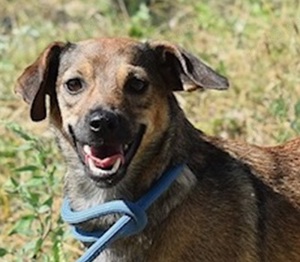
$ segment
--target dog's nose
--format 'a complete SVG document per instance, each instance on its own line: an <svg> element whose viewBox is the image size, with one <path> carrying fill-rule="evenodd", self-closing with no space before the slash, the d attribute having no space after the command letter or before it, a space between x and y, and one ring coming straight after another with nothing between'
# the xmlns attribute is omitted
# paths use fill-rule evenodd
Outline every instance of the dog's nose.
<svg viewBox="0 0 300 262"><path fill-rule="evenodd" d="M90 130L96 133L107 134L116 130L118 126L118 119L117 115L114 112L99 110L92 112L89 118L89 124Z"/></svg>

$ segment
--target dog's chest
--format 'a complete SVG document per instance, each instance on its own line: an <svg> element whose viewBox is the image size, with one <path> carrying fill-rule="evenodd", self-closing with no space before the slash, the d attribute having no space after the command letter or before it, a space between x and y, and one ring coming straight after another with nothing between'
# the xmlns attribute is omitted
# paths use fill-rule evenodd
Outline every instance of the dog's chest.
<svg viewBox="0 0 300 262"><path fill-rule="evenodd" d="M108 248L97 257L96 262L122 262L143 261L148 261L148 250L152 243L151 239L146 236L146 234L140 234L140 235L126 239L116 242L113 246Z"/></svg>

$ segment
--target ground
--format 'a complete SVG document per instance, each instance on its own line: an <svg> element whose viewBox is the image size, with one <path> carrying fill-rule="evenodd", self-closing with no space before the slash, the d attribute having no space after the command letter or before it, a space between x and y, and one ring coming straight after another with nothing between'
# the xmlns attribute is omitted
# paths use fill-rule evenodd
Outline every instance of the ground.
<svg viewBox="0 0 300 262"><path fill-rule="evenodd" d="M54 40L75 41L92 37L111 36L128 36L143 40L149 39L166 40L176 43L193 52L220 72L228 77L231 85L229 90L186 93L179 93L178 98L188 116L197 127L210 134L231 138L241 139L261 145L273 145L285 141L300 134L300 5L298 0L260 0L228 0L224 1L210 0L165 0L133 0L96 1L69 0L0 0L0 137L0 261L73 261L81 252L80 247L70 236L67 225L61 222L59 214L62 192L62 181L64 170L63 161L56 147L46 121L36 124L31 122L28 115L28 106L12 92L16 79L25 67L30 64L47 45Z"/></svg>

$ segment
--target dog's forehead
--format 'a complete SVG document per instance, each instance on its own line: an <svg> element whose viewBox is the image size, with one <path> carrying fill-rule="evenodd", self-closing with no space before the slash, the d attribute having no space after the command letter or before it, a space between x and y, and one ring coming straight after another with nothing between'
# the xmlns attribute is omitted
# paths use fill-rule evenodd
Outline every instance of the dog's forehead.
<svg viewBox="0 0 300 262"><path fill-rule="evenodd" d="M130 63L132 61L137 59L135 58L144 52L142 50L145 45L142 43L131 39L115 38L99 38L101 39L96 39L79 42L68 46L66 51L62 57L62 63L75 64L80 64L85 62L91 64L101 66L101 65L106 66L110 64Z"/></svg>

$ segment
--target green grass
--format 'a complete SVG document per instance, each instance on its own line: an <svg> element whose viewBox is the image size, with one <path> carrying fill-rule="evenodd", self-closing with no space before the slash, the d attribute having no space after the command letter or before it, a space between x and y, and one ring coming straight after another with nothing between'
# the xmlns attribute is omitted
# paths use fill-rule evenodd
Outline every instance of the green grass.
<svg viewBox="0 0 300 262"><path fill-rule="evenodd" d="M230 79L231 87L227 92L212 91L203 93L197 92L178 95L179 100L190 118L196 126L208 133L230 138L244 139L253 143L270 145L285 141L300 134L300 4L294 0L279 1L237 0L218 1L214 0L135 1L123 0L114 1L52 0L44 1L26 0L2 0L0 12L0 183L0 261L73 261L80 252L80 245L70 238L68 228L60 219L59 214L62 192L64 165L46 123L34 124L29 120L28 107L12 91L17 77L30 62L53 40L74 41L91 37L108 36L128 36L140 39L163 39L178 43L201 57Z"/></svg>

